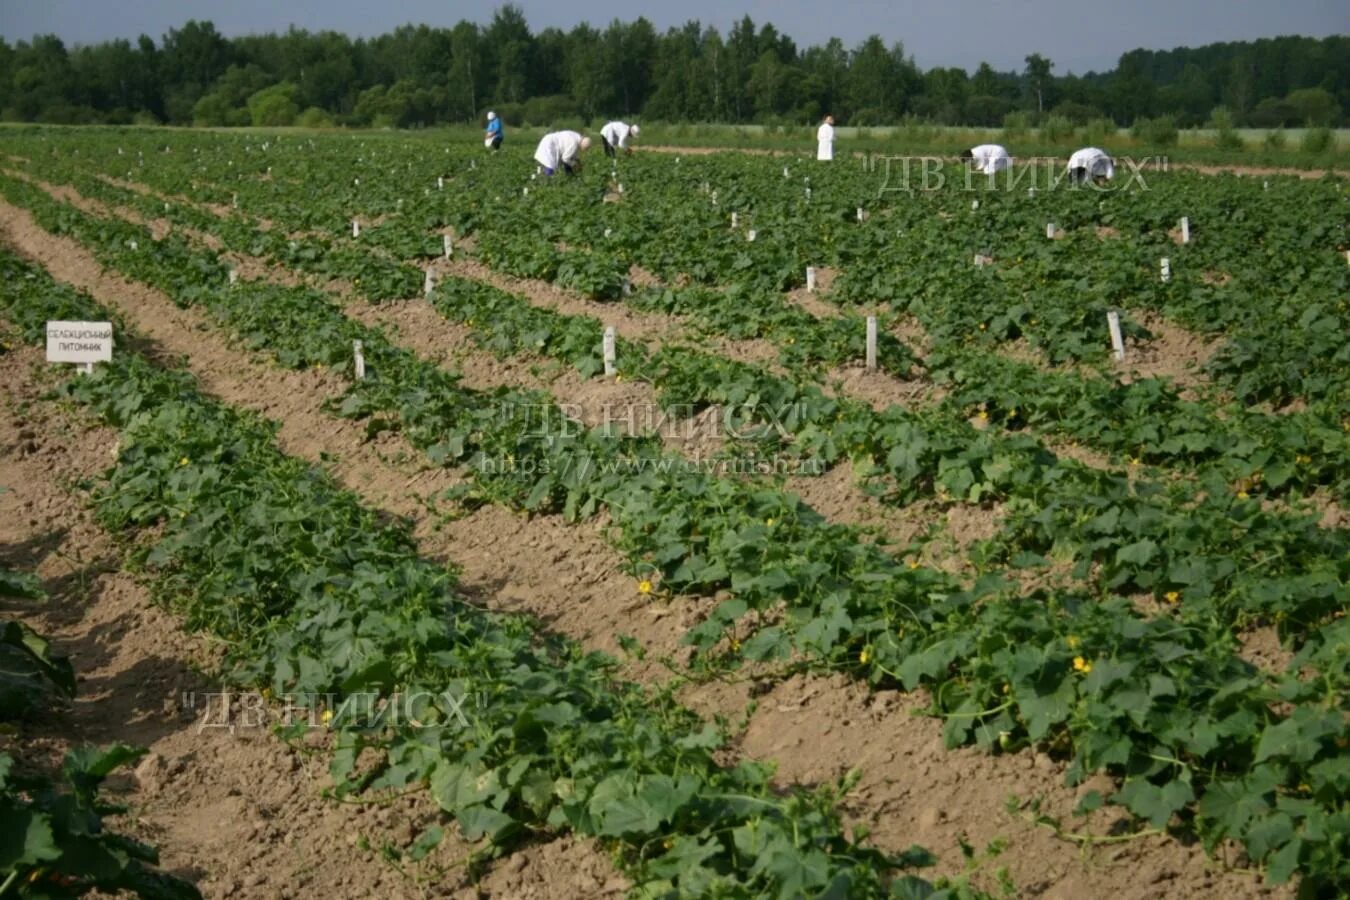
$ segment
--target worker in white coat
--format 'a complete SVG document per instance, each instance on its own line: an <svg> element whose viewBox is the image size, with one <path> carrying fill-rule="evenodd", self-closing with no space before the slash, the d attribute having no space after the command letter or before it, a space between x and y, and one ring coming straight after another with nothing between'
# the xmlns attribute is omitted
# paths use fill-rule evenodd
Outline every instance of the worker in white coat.
<svg viewBox="0 0 1350 900"><path fill-rule="evenodd" d="M1003 146L994 144L986 144L975 147L961 153L961 159L970 161L975 170L991 176L1011 166L1012 159L1007 150Z"/></svg>
<svg viewBox="0 0 1350 900"><path fill-rule="evenodd" d="M570 175L581 169L581 153L590 147L591 140L574 131L565 130L545 134L538 144L534 157L545 175L552 176L560 170Z"/></svg>
<svg viewBox="0 0 1350 900"><path fill-rule="evenodd" d="M614 158L617 150L621 149L629 153L633 152L630 146L630 140L640 135L640 127L635 124L629 125L621 121L611 121L603 126L600 132L604 151L607 157Z"/></svg>
<svg viewBox="0 0 1350 900"><path fill-rule="evenodd" d="M1075 184L1084 184L1090 179L1099 182L1112 180L1114 173L1114 160L1104 151L1095 147L1088 147L1079 150L1072 154L1068 163L1068 175Z"/></svg>
<svg viewBox="0 0 1350 900"><path fill-rule="evenodd" d="M833 160L834 136L834 117L827 114L817 132L817 160L828 161Z"/></svg>

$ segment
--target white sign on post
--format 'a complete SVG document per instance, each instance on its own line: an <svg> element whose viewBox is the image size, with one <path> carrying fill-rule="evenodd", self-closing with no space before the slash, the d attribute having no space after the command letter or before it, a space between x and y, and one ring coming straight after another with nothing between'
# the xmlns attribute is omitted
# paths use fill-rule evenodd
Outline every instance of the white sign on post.
<svg viewBox="0 0 1350 900"><path fill-rule="evenodd" d="M443 190L444 186L444 180L443 176L438 176L437 181L437 186L438 190Z"/></svg>
<svg viewBox="0 0 1350 900"><path fill-rule="evenodd" d="M602 348L605 376L613 376L617 374L616 361L616 329L611 326L604 329L602 341Z"/></svg>
<svg viewBox="0 0 1350 900"><path fill-rule="evenodd" d="M358 219L352 219L352 238L359 238L360 234L360 225Z"/></svg>
<svg viewBox="0 0 1350 900"><path fill-rule="evenodd" d="M235 285L238 281L238 273L235 269L231 268L228 272L228 283L231 285Z"/></svg>
<svg viewBox="0 0 1350 900"><path fill-rule="evenodd" d="M750 229L747 233L746 237L749 242L755 242L757 235L757 231L754 229Z"/></svg>
<svg viewBox="0 0 1350 900"><path fill-rule="evenodd" d="M353 340L354 370L355 378L359 380L364 379L365 375L365 364L363 352L363 342L360 340Z"/></svg>
<svg viewBox="0 0 1350 900"><path fill-rule="evenodd" d="M451 258L453 250L452 237L448 234L443 236L443 244L444 256L447 260Z"/></svg>
<svg viewBox="0 0 1350 900"><path fill-rule="evenodd" d="M856 218L859 223L862 223L864 220L864 210L861 206L856 208Z"/></svg>
<svg viewBox="0 0 1350 900"><path fill-rule="evenodd" d="M109 322L64 321L48 321L46 327L46 356L49 363L77 363L83 373L92 372L93 362L110 362L112 358L113 340L112 326Z"/></svg>
<svg viewBox="0 0 1350 900"><path fill-rule="evenodd" d="M432 268L427 268L425 272L424 281L424 295L430 297L435 288L435 276Z"/></svg>
<svg viewBox="0 0 1350 900"><path fill-rule="evenodd" d="M1108 324L1114 355L1117 361L1123 360L1125 353L1119 315L1117 311L1112 310L1107 313Z"/></svg>
<svg viewBox="0 0 1350 900"><path fill-rule="evenodd" d="M867 316L866 321L866 369L871 370L877 370L877 359L877 316Z"/></svg>
<svg viewBox="0 0 1350 900"><path fill-rule="evenodd" d="M806 272L806 288L808 292L814 293L816 289L816 279L817 275L815 267L807 267Z"/></svg>
<svg viewBox="0 0 1350 900"><path fill-rule="evenodd" d="M1056 230L1056 225L1052 222L1047 222L1045 231L1047 239L1054 239Z"/></svg>
<svg viewBox="0 0 1350 900"><path fill-rule="evenodd" d="M1162 282L1166 283L1170 282L1171 273L1170 260L1169 258L1162 258L1160 262L1160 277Z"/></svg>
<svg viewBox="0 0 1350 900"><path fill-rule="evenodd" d="M734 211L731 214L731 228L734 229L738 227L738 213Z"/></svg>
<svg viewBox="0 0 1350 900"><path fill-rule="evenodd" d="M1182 217L1180 224L1182 239L1182 244L1189 244L1190 240L1190 225L1188 217Z"/></svg>

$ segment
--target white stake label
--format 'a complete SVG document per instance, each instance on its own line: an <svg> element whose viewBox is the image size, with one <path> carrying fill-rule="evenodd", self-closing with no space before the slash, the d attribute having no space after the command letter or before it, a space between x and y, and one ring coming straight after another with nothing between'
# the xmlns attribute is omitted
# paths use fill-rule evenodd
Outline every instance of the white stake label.
<svg viewBox="0 0 1350 900"><path fill-rule="evenodd" d="M871 370L877 370L877 318L869 315L866 319L866 369Z"/></svg>
<svg viewBox="0 0 1350 900"><path fill-rule="evenodd" d="M443 235L443 251L445 259L450 259L453 251L453 244L451 235Z"/></svg>
<svg viewBox="0 0 1350 900"><path fill-rule="evenodd" d="M1189 244L1190 240L1190 225L1188 217L1182 217L1180 224L1183 244Z"/></svg>
<svg viewBox="0 0 1350 900"><path fill-rule="evenodd" d="M363 354L363 341L354 339L353 344L354 370L355 378L359 380L365 378L365 362Z"/></svg>
<svg viewBox="0 0 1350 900"><path fill-rule="evenodd" d="M817 272L815 267L806 267L806 288L808 292L814 293L816 289Z"/></svg>
<svg viewBox="0 0 1350 900"><path fill-rule="evenodd" d="M1120 323L1119 312L1112 310L1107 313L1108 326L1115 359L1119 361L1123 360L1125 353Z"/></svg>
<svg viewBox="0 0 1350 900"><path fill-rule="evenodd" d="M1171 275L1170 258L1162 258L1160 261L1160 277L1162 282L1166 283L1170 282Z"/></svg>
<svg viewBox="0 0 1350 900"><path fill-rule="evenodd" d="M617 375L616 358L616 329L611 326L604 329L602 341L602 348L604 367L604 375L609 376Z"/></svg>

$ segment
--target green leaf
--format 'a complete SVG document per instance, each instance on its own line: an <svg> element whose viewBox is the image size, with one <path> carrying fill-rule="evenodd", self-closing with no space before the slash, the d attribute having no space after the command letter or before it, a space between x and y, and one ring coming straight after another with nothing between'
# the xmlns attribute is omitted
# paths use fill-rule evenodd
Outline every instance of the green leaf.
<svg viewBox="0 0 1350 900"><path fill-rule="evenodd" d="M1126 781L1123 787L1115 794L1114 799L1136 815L1147 820L1156 828L1164 828L1173 814L1195 798L1193 791L1189 784L1180 779L1172 779L1162 786L1158 786L1143 778L1134 778Z"/></svg>

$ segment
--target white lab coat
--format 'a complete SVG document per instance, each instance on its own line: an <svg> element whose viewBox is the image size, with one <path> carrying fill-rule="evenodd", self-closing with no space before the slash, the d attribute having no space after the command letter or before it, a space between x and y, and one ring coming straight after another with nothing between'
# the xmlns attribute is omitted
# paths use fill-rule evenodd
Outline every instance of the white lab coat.
<svg viewBox="0 0 1350 900"><path fill-rule="evenodd" d="M564 165L575 165L580 156L582 136L574 131L561 131L545 134L541 139L534 155L535 161L545 168L556 171Z"/></svg>
<svg viewBox="0 0 1350 900"><path fill-rule="evenodd" d="M817 138L818 146L816 159L827 161L833 160L834 127L828 123L823 123L818 127Z"/></svg>
<svg viewBox="0 0 1350 900"><path fill-rule="evenodd" d="M1079 150L1071 155L1067 167L1070 172L1077 168L1085 168L1089 177L1102 177L1108 179L1112 179L1114 175L1114 163L1110 156L1100 149L1093 147L1088 147Z"/></svg>
<svg viewBox="0 0 1350 900"><path fill-rule="evenodd" d="M622 121L612 121L603 126L601 133L602 137L612 146L618 149L627 149L632 127Z"/></svg>
<svg viewBox="0 0 1350 900"><path fill-rule="evenodd" d="M1000 145L988 144L974 147L971 151L973 163L976 169L987 175L992 175L1010 167L1012 160L1006 149Z"/></svg>

